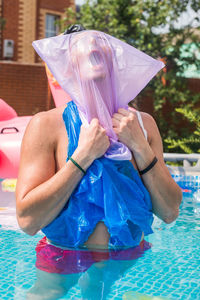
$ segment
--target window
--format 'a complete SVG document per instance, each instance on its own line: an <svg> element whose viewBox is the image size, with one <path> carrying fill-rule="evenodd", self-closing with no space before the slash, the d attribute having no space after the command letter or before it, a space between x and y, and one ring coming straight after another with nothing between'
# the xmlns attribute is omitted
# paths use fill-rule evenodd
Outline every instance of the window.
<svg viewBox="0 0 200 300"><path fill-rule="evenodd" d="M54 36L58 34L58 25L55 24L55 23L59 18L59 16L50 14L46 14L45 25L45 36L46 38Z"/></svg>

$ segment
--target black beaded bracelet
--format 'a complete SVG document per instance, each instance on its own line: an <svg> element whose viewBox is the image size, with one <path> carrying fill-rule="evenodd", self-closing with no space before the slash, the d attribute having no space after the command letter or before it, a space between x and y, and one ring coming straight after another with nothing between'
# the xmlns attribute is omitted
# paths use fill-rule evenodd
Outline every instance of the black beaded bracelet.
<svg viewBox="0 0 200 300"><path fill-rule="evenodd" d="M151 169L152 169L157 162L158 160L156 156L155 156L152 161L144 170L140 171L139 172L140 175L144 175L146 173Z"/></svg>
<svg viewBox="0 0 200 300"><path fill-rule="evenodd" d="M75 160L71 157L69 157L69 161L70 159L74 165L85 174L86 174L86 172Z"/></svg>

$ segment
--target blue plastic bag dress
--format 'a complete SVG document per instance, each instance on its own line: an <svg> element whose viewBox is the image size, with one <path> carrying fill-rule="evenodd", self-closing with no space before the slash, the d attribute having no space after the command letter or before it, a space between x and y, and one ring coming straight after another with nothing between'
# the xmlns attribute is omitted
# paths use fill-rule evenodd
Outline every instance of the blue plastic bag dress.
<svg viewBox="0 0 200 300"><path fill-rule="evenodd" d="M134 168L130 161L118 161L103 157L94 161L87 171L86 175L82 179L65 206L58 216L47 226L42 230L49 239L60 246L73 247L80 247L85 243L99 221L103 221L107 227L110 235L109 247L134 247L140 243L142 232L146 235L152 233L151 227L153 220L152 209L152 205L149 193L145 187L138 173ZM69 141L68 148L68 157L72 155L78 144L81 122L77 108L73 102L69 102L63 114L63 119L65 123Z"/></svg>

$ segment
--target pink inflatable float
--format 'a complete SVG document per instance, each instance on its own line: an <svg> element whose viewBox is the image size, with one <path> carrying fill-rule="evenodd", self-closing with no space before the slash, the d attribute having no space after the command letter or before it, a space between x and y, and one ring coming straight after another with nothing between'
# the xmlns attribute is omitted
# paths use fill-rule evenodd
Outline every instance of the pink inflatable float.
<svg viewBox="0 0 200 300"><path fill-rule="evenodd" d="M20 155L20 149L22 138L24 134L26 127L28 123L31 118L31 116L22 117L18 117L14 109L11 107L0 98L0 178L16 178L18 174L19 163Z"/></svg>
<svg viewBox="0 0 200 300"><path fill-rule="evenodd" d="M20 151L21 143L26 127L28 123L31 118L31 116L18 117L17 114L13 108L9 106L6 102L0 99L0 179L7 178L17 178L19 165L20 155ZM46 72L49 84L54 100L56 108L57 107L65 104L72 99L66 94L66 93L59 85L51 73L46 66Z"/></svg>
<svg viewBox="0 0 200 300"><path fill-rule="evenodd" d="M71 100L70 96L62 89L48 68L46 64L45 63L46 72L48 80L49 85L51 90L52 95L53 95L55 106L57 107L61 106L65 104Z"/></svg>

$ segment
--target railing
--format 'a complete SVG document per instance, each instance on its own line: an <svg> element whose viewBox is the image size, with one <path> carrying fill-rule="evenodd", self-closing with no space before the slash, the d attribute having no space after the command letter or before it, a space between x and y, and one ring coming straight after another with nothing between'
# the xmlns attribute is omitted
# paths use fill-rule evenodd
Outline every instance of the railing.
<svg viewBox="0 0 200 300"><path fill-rule="evenodd" d="M178 162L182 161L182 166L174 166L168 165L168 167L170 170L171 171L177 171L183 173L188 172L186 171L195 172L200 172L200 154L192 153L194 154L186 154L168 153L164 153L164 159L166 163L169 162ZM193 164L196 163L195 165Z"/></svg>

